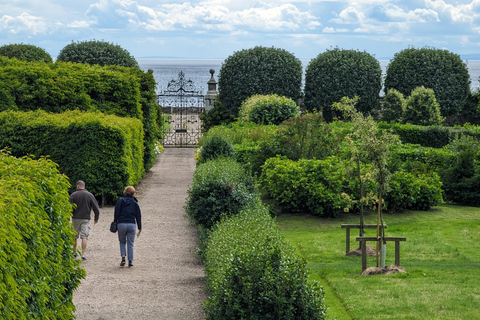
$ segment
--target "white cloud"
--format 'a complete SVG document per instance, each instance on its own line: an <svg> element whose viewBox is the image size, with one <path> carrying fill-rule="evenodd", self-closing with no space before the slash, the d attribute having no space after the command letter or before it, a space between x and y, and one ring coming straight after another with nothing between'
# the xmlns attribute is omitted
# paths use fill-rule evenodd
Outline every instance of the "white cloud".
<svg viewBox="0 0 480 320"><path fill-rule="evenodd" d="M433 10L427 9L422 9L418 8L413 10L405 11L401 8L395 5L391 4L386 4L384 7L386 17L394 21L422 22L432 21L436 22L440 22L438 15L438 13Z"/></svg>
<svg viewBox="0 0 480 320"><path fill-rule="evenodd" d="M40 34L44 34L48 32L49 28L48 24L40 17L33 16L25 12L20 15L15 17L5 15L0 18L0 31L16 34L19 33L28 33L34 35Z"/></svg>

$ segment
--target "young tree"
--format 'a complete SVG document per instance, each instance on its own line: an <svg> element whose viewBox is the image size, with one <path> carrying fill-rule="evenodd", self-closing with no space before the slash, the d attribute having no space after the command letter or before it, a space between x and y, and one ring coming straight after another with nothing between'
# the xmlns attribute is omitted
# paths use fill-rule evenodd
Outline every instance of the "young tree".
<svg viewBox="0 0 480 320"><path fill-rule="evenodd" d="M386 94L383 99L383 110L381 118L382 121L391 122L389 121L400 122L402 118L405 111L405 99L402 93L395 89L390 89Z"/></svg>
<svg viewBox="0 0 480 320"><path fill-rule="evenodd" d="M387 130L382 130L378 128L376 123L371 116L365 116L360 112L356 110L355 105L358 101L358 97L351 98L343 97L340 101L332 105L332 109L342 112L345 118L350 120L354 125L355 129L346 137L351 147L352 159L357 165L357 169L360 186L360 202L361 206L360 231L360 236L364 235L363 224L363 204L369 200L364 194L363 185L364 177L361 172L361 163L372 164L371 174L377 183L377 200L378 206L377 229L377 239L384 237L384 228L382 228L383 234L380 236L380 224L383 225L382 204L382 196L388 189L390 173L387 166L391 145L398 142L398 137ZM377 240L377 267L378 265L378 246L379 242Z"/></svg>
<svg viewBox="0 0 480 320"><path fill-rule="evenodd" d="M408 123L427 126L436 125L441 125L444 120L445 119L441 116L440 107L435 97L435 94L433 90L422 86L414 89L406 101L405 110L402 120L403 123Z"/></svg>

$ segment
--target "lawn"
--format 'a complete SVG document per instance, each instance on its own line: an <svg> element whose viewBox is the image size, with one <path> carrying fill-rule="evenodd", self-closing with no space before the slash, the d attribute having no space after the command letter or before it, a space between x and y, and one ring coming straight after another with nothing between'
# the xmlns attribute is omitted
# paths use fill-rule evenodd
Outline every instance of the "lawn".
<svg viewBox="0 0 480 320"><path fill-rule="evenodd" d="M390 275L361 276L361 257L350 257L345 255L345 229L341 229L341 224L352 223L359 223L359 215L347 215L338 219L325 219L309 216L280 215L277 219L281 232L299 251L306 258L310 277L320 281L326 291L327 319L449 319L480 319L480 208L445 205L441 205L429 211L411 211L394 215L384 214L384 220L387 225L386 236L406 237L407 241L400 244L400 264L407 272ZM394 264L394 243L387 243L386 265ZM354 237L358 236L358 230L351 229L351 249L359 247ZM366 214L365 223L376 224L376 212ZM366 266L376 266L376 258L370 256ZM376 236L376 229L366 229L366 236ZM373 242L367 244L374 246Z"/></svg>

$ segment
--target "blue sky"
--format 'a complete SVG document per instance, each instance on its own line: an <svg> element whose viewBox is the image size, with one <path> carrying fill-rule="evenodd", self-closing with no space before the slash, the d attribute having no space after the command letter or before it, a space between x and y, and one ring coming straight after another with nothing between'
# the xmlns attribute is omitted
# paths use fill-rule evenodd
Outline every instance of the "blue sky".
<svg viewBox="0 0 480 320"><path fill-rule="evenodd" d="M323 0L301 1L267 0L260 1L244 0L167 1L157 0L83 0L79 1L63 0L2 0L0 4L0 44L23 43L39 46L56 58L62 48L73 41L101 40L120 45L137 58L154 57L205 59L223 59L240 50L260 46L283 48L303 60L309 60L328 49L335 47L365 51L380 59L389 59L397 52L409 47L431 47L448 50L464 57L477 53L480 59L480 0L460 0L456 1L436 0L401 1L397 0L349 0L335 1Z"/></svg>

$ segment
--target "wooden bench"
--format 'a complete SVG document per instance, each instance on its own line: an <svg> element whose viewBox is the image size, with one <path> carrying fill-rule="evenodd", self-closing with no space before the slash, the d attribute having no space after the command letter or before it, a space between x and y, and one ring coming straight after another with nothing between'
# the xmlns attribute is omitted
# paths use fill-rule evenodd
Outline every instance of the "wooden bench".
<svg viewBox="0 0 480 320"><path fill-rule="evenodd" d="M396 266L400 266L400 241L406 241L406 237L387 237L383 238L371 237L357 237L356 240L360 242L360 246L362 249L362 272L367 268L366 265L367 265L366 242L369 241L376 241L376 242L380 241L380 249L382 244L381 242L386 241L386 242L390 241L394 241L395 243L395 264Z"/></svg>
<svg viewBox="0 0 480 320"><path fill-rule="evenodd" d="M354 228L355 229L360 229L360 224L342 224L341 227L346 229L346 253L347 255L350 250L350 229ZM364 224L364 229L376 229L378 225L374 224ZM387 225L380 225L380 230L382 230L382 228L387 228Z"/></svg>

